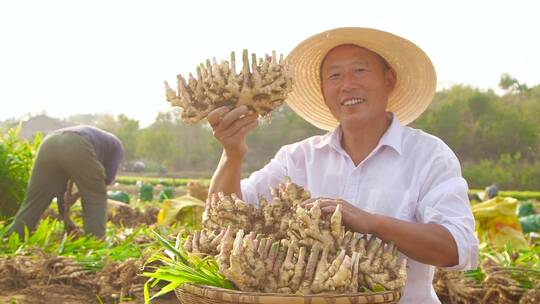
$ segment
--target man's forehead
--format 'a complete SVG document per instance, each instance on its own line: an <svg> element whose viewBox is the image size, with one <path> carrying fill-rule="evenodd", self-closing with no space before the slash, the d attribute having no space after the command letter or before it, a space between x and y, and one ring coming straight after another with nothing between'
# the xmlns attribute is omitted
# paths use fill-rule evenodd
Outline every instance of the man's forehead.
<svg viewBox="0 0 540 304"><path fill-rule="evenodd" d="M378 56L378 54L374 52L367 48L354 44L341 44L331 49L326 53L325 57L328 57L333 54L339 51L349 51L361 53L369 54L373 56Z"/></svg>
<svg viewBox="0 0 540 304"><path fill-rule="evenodd" d="M371 64L370 62L362 58L348 57L350 58L343 58L337 61L329 61L325 64L323 66L324 70L325 69L339 68L343 63L350 65L357 65L370 66Z"/></svg>
<svg viewBox="0 0 540 304"><path fill-rule="evenodd" d="M372 63L371 59L375 59L381 62L385 67L389 67L388 63L384 60L382 56L364 47L358 45L352 44L343 44L335 47L328 51L323 60L321 64L321 69L328 69L335 68L339 66L339 62L346 62L349 64L354 64L371 65ZM335 59L337 52L348 52L346 57ZM336 64L337 59L338 61Z"/></svg>
<svg viewBox="0 0 540 304"><path fill-rule="evenodd" d="M369 64L369 58L375 58L378 56L374 52L362 47L354 45L341 45L330 50L326 55L323 61L323 67L328 68L336 67L341 63L345 62L351 64Z"/></svg>

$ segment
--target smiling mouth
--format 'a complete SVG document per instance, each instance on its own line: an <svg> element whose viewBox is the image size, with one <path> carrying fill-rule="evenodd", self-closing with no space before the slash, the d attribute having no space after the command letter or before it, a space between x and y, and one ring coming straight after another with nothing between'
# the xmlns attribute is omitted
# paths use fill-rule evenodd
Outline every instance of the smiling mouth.
<svg viewBox="0 0 540 304"><path fill-rule="evenodd" d="M363 103L367 100L363 98L354 98L356 99L351 99L346 101L342 103L342 106L350 106L358 104Z"/></svg>

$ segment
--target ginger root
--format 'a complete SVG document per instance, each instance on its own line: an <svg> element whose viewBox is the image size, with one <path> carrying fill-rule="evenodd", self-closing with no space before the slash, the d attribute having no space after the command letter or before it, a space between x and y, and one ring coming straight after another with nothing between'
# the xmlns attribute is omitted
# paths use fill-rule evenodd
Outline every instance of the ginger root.
<svg viewBox="0 0 540 304"><path fill-rule="evenodd" d="M292 82L291 71L281 55L278 61L275 50L271 56L267 55L262 59L253 54L250 63L247 50L244 50L242 55L243 67L238 75L236 71L236 64L235 53L231 52L231 59L230 63L226 61L217 62L215 58L206 61L206 64L200 64L197 68L197 79L190 73L187 81L182 75L177 75L177 92L165 82L167 100L173 106L177 106L183 109L182 114L183 121L187 123L195 123L206 117L213 110L222 106L236 107L244 104L251 110L263 116L268 116L270 112L282 104L292 89Z"/></svg>
<svg viewBox="0 0 540 304"><path fill-rule="evenodd" d="M244 202L235 195L227 196L221 194L211 196L208 200L204 215L204 229L189 236L184 245L187 251L199 254L211 254L216 256L216 260L221 273L243 291L258 291L297 294L336 293L353 293L365 290L398 290L404 287L406 276L406 259L399 260L397 247L392 243L386 243L376 238L347 230L342 221L341 206L337 208L331 216L323 217L317 199L310 210L299 205L311 195L301 187L287 180L271 191L272 196L270 201L261 198L258 206Z"/></svg>

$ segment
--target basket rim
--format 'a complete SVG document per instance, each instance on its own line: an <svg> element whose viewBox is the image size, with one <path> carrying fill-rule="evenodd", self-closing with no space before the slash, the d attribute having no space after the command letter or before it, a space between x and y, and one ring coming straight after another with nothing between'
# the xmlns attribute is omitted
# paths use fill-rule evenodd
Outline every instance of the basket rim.
<svg viewBox="0 0 540 304"><path fill-rule="evenodd" d="M205 289L209 289L218 292L247 296L268 297L300 298L348 298L362 296L386 295L391 296L398 300L402 295L403 291L402 289L376 292L363 292L339 294L333 293L324 293L300 295L295 294L277 293L254 292L235 290L222 288L214 286L196 284L192 283L185 283L176 288L179 290L184 290L188 292L194 292L198 293Z"/></svg>

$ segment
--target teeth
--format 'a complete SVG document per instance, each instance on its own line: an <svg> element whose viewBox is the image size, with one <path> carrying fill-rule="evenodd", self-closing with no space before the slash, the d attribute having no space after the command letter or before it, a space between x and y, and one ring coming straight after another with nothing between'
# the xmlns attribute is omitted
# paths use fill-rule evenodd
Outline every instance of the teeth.
<svg viewBox="0 0 540 304"><path fill-rule="evenodd" d="M348 100L342 103L344 104L342 105L349 106L357 104L364 102L365 102L365 99L361 98L357 99L354 99Z"/></svg>

